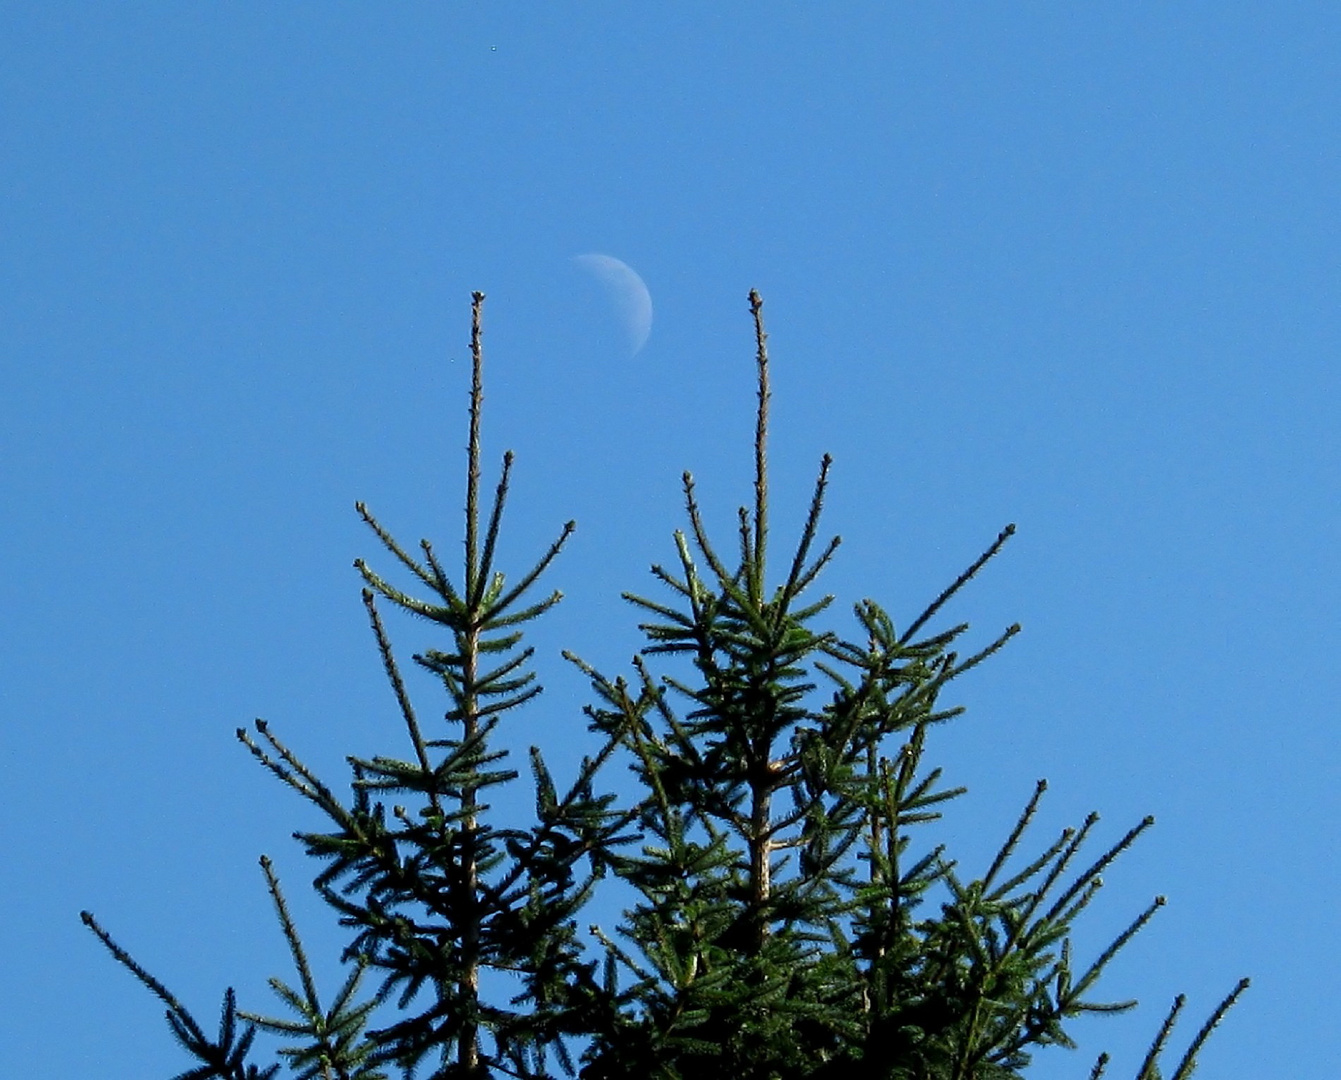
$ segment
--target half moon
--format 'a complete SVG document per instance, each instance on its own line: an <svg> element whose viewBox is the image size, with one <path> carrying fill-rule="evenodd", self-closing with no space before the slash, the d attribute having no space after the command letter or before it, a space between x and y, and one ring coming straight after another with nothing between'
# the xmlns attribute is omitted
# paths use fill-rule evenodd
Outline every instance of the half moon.
<svg viewBox="0 0 1341 1080"><path fill-rule="evenodd" d="M575 265L592 275L603 287L616 310L632 355L636 354L647 341L652 325L653 311L650 293L640 276L623 261L605 254L590 253L576 256L572 260Z"/></svg>

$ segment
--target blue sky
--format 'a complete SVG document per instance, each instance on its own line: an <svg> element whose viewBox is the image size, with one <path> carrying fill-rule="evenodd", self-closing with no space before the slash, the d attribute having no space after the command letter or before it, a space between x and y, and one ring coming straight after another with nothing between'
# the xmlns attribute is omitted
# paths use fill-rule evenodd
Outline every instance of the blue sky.
<svg viewBox="0 0 1341 1080"><path fill-rule="evenodd" d="M1095 952L1158 892L1171 902L1110 972L1107 995L1142 999L1136 1014L1080 1025L1083 1052L1042 1055L1039 1079L1083 1076L1105 1046L1128 1077L1175 992L1190 995L1184 1038L1244 973L1255 983L1202 1059L1207 1078L1332 1077L1337 1074L1339 647L1341 245L1341 13L1326 4L705 4L43 3L0 7L0 607L0 835L5 857L0 1074L33 1078L168 1076L184 1066L154 1003L99 948L77 919L87 906L205 1018L231 983L250 1007L270 1008L264 979L287 968L255 857L272 854L315 951L334 938L303 890L310 871L288 834L313 819L234 742L233 729L261 715L334 781L346 753L395 752L402 735L359 604L353 557L378 553L351 508L361 498L403 539L459 540L470 290L487 292L487 457L518 453L507 551L516 567L573 517L580 529L552 576L568 597L535 637L547 699L518 721L515 746L549 746L559 772L583 747L583 684L557 657L564 646L617 671L636 645L635 614L617 599L672 553L680 471L692 468L719 529L748 494L753 371L747 289L764 293L773 355L775 532L797 529L820 453L836 456L827 525L846 539L827 586L846 604L869 594L906 621L1012 520L1019 535L953 610L983 641L1017 619L1025 633L957 689L968 715L938 735L932 753L969 792L939 829L968 869L983 868L1040 775L1051 781L1036 839L1097 808L1105 840L1152 812L1159 824L1109 876L1077 942ZM569 260L602 252L633 265L650 287L656 318L646 347L630 358L616 316ZM404 655L430 644L422 626L394 624Z"/></svg>

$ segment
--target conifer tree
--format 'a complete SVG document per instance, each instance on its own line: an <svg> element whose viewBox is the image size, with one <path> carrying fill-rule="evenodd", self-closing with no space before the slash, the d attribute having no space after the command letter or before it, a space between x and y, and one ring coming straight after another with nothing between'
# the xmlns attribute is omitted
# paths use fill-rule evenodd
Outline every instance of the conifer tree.
<svg viewBox="0 0 1341 1080"><path fill-rule="evenodd" d="M824 457L805 523L778 576L770 572L767 449L770 382L761 298L751 292L758 382L752 505L740 508L731 557L707 535L691 475L683 476L688 531L675 533L676 563L652 568L668 599L624 595L644 615L645 644L627 676L609 677L568 653L590 680L596 702L585 711L596 746L562 794L537 747L529 752L535 819L526 829L496 825L487 798L519 779L492 738L499 725L540 693L523 630L561 599L533 592L575 528L571 522L530 569L511 582L494 564L513 460L507 453L488 514L481 512L482 294L473 295L463 570L452 577L427 540L412 555L364 507L356 509L421 595L406 591L359 559L363 601L409 746L401 756L350 757L351 794L339 797L262 720L237 735L258 762L324 814L328 831L294 834L322 867L312 885L348 932L347 979L325 1006L270 859L260 863L299 981L269 980L290 1018L239 1010L229 988L216 1038L85 911L83 920L118 960L164 1004L171 1033L196 1063L177 1080L261 1080L286 1069L304 1080L519 1077L818 1080L841 1076L891 1080L1003 1080L1024 1076L1036 1048L1074 1045L1067 1022L1086 1012L1122 1012L1136 1004L1091 998L1103 970L1165 901L1158 897L1088 961L1073 961L1072 927L1102 885L1102 874L1154 821L1146 817L1087 864L1080 859L1098 815L1025 855L1025 834L1047 785L1041 781L983 875L968 880L942 848L915 848L915 831L958 794L925 759L929 736L962 710L940 703L946 686L1000 649L1019 627L960 655L965 624L933 629L944 608L1008 541L1013 525L903 629L873 600L857 602L852 632L820 625L833 599L811 591L840 541L820 542L819 525L831 462ZM412 658L443 686L446 723L423 724L412 703L379 611L379 600L428 621L442 637ZM621 882L634 901L612 933L596 926L581 934L580 913L603 879ZM1186 1080L1207 1037L1247 986L1244 979L1212 1013L1167 1077ZM1138 1080L1165 1080L1160 1063L1184 1000L1179 996L1135 1074ZM637 785L631 799L597 789L598 776L616 759L626 763ZM257 1032L279 1035L278 1062L255 1063ZM490 972L512 976L512 996L489 992ZM1108 1062L1102 1054L1088 1075L1099 1080Z"/></svg>

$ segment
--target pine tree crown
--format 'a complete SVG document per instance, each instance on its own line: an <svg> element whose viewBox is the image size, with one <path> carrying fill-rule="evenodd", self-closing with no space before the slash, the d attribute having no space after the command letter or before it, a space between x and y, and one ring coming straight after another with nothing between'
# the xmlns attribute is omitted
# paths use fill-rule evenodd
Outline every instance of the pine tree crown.
<svg viewBox="0 0 1341 1080"><path fill-rule="evenodd" d="M357 511L421 595L405 591L359 558L363 603L409 744L407 756L350 757L350 795L338 796L261 720L236 735L259 763L324 814L327 831L294 834L321 867L312 884L347 932L345 982L325 1006L270 859L260 863L299 981L269 980L289 1019L240 1010L228 989L216 1038L85 911L82 918L113 955L164 1004L171 1033L196 1064L176 1080L259 1080L286 1067L303 1080L385 1080L389 1075L540 1080L559 1071L588 1080L630 1078L997 1080L1022 1076L1036 1048L1074 1045L1067 1022L1088 1012L1119 1013L1136 1005L1090 998L1107 965L1165 902L1158 896L1087 964L1073 963L1072 927L1101 887L1106 869L1154 822L1148 816L1079 870L1097 814L1031 856L1020 848L1047 785L1041 780L983 876L966 881L941 846L915 853L913 832L962 793L925 762L928 735L963 710L939 702L947 685L995 653L1020 629L1015 624L977 650L956 651L967 623L934 632L931 623L1011 538L1013 524L903 629L872 599L854 605L855 633L820 626L834 598L811 593L840 543L818 537L831 460L823 457L805 523L780 580L769 577L768 417L771 394L762 298L750 292L758 375L752 505L741 507L731 556L709 539L690 474L683 477L687 529L674 534L675 564L651 568L666 600L623 594L643 614L645 643L627 675L608 677L569 652L596 698L585 712L596 748L561 789L538 747L529 752L534 817L528 827L499 826L486 799L520 780L493 738L501 722L541 693L524 632L562 598L535 589L574 531L571 521L528 570L511 579L495 563L514 457L507 452L487 515L481 510L482 293L473 293L463 569L450 576L427 539L412 554L359 502ZM442 727L420 723L381 616L379 601L430 622L442 641L412 659L440 682L447 704ZM612 933L578 920L602 883L619 883L634 900ZM1249 983L1244 979L1214 1010L1169 1075L1187 1080L1206 1040ZM1155 1080L1184 1000L1180 995L1153 1040L1136 1080ZM622 760L636 783L632 797L596 787L604 771ZM259 1031L281 1038L277 1063L253 1063ZM494 975L508 977L513 994L489 992ZM1109 1059L1102 1054L1089 1075L1100 1080Z"/></svg>

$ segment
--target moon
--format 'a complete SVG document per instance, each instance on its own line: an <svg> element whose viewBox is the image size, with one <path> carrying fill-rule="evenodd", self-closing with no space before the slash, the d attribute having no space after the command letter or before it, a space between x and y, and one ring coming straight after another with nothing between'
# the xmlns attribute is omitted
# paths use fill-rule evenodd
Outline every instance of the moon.
<svg viewBox="0 0 1341 1080"><path fill-rule="evenodd" d="M647 340L652 326L653 310L650 293L638 273L621 260L605 254L589 253L575 256L572 261L578 268L588 273L600 283L616 310L630 349L630 356L639 352Z"/></svg>

